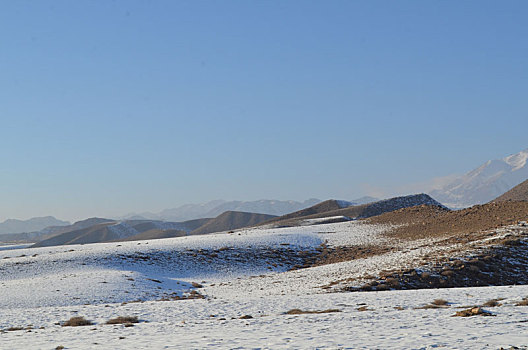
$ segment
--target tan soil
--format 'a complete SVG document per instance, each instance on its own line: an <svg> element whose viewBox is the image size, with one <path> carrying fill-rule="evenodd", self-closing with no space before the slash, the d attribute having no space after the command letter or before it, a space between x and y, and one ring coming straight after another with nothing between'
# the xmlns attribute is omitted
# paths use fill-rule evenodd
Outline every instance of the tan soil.
<svg viewBox="0 0 528 350"><path fill-rule="evenodd" d="M528 220L528 202L494 202L456 211L449 211L440 207L424 205L402 209L367 219L366 222L374 224L383 224L404 225L387 233L391 237L402 239L416 239L447 236L446 237L460 236L464 234L486 231Z"/></svg>
<svg viewBox="0 0 528 350"><path fill-rule="evenodd" d="M333 247L331 248L325 245L322 249L319 255L313 257L312 260L307 262L312 266L318 266L336 263L380 255L381 255L389 252L396 248L380 245L356 246L345 246Z"/></svg>

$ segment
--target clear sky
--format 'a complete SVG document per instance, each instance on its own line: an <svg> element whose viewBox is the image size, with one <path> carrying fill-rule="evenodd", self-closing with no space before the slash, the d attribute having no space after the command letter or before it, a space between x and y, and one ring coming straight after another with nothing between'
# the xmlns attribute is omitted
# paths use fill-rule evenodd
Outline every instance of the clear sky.
<svg viewBox="0 0 528 350"><path fill-rule="evenodd" d="M71 220L94 216L112 216L134 211L152 211L220 198L229 200L333 198L352 199L367 194L385 194L407 185L450 174L463 173L492 158L500 158L528 147L528 1L179 1L69 1L35 1L13 0L0 2L0 219L50 215Z"/></svg>

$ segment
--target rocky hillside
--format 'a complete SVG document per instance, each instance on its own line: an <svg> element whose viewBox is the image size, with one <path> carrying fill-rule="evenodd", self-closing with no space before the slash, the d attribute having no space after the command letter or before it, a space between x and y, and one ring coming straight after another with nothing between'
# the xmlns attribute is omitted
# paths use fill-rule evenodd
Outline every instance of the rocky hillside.
<svg viewBox="0 0 528 350"><path fill-rule="evenodd" d="M325 213L345 208L350 206L353 204L350 202L341 201L330 199L332 200L327 200L305 209L300 210L292 213L287 214L277 218L271 220L268 222L280 221L298 218Z"/></svg>
<svg viewBox="0 0 528 350"><path fill-rule="evenodd" d="M355 219L361 219L371 217L403 208L411 207L424 204L442 207L441 204L426 194L413 195L393 198L362 205L345 207L346 208L332 209L336 204L329 203L325 206L321 206L314 209L309 208L305 211L284 216L272 219L264 223L276 226L297 226L314 219L336 217ZM299 214L314 212L316 213L302 216ZM325 208L330 210L324 211Z"/></svg>
<svg viewBox="0 0 528 350"><path fill-rule="evenodd" d="M392 235L402 238L410 238L415 239L437 237L445 235L450 235L454 236L459 235L462 241L462 235L490 230L528 220L528 202L495 202L482 205L478 205L468 208L460 210L452 211L442 207L426 205L402 209L367 219L367 222L377 224L405 225L393 231Z"/></svg>
<svg viewBox="0 0 528 350"><path fill-rule="evenodd" d="M526 180L509 191L498 197L493 201L495 202L508 201L528 201L528 180Z"/></svg>

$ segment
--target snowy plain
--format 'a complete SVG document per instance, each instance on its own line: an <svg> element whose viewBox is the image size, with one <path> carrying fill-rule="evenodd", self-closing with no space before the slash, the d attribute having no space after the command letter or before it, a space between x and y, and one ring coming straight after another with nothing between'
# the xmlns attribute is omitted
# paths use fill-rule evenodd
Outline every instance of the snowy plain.
<svg viewBox="0 0 528 350"><path fill-rule="evenodd" d="M322 286L341 278L357 278L395 267L412 266L426 254L441 254L444 248L426 239L387 254L333 264L289 271L293 263L279 259L282 253L315 250L324 243L329 246L403 244L390 241L383 234L391 227L370 225L359 222L340 223L289 228L239 230L235 232L146 241L92 244L37 248L0 249L0 331L0 349L53 349L59 345L72 349L129 349L270 348L306 348L425 349L431 348L492 349L528 346L528 306L514 306L524 297L528 297L528 286L518 286L349 293L329 293ZM451 317L460 307L478 305L495 298L503 298L501 307L488 308L495 317ZM115 316L138 316L141 322L132 327L103 324ZM73 316L82 316L94 322L94 326L62 327L59 323ZM314 310L337 309L341 312L315 314L285 315L291 309ZM188 300L165 300L172 295L185 295L194 289L207 298ZM446 299L449 307L436 309L415 309L430 303L435 299ZM5 331L11 327L32 328L15 331ZM192 282L201 284L204 288L193 288ZM253 318L240 319L245 314Z"/></svg>

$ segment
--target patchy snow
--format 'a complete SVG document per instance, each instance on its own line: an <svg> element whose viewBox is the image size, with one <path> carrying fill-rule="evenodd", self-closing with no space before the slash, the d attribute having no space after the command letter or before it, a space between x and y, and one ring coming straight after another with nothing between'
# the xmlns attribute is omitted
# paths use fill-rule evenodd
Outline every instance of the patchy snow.
<svg viewBox="0 0 528 350"><path fill-rule="evenodd" d="M342 200L336 200L337 205L341 208L344 208L354 205L354 203L348 201Z"/></svg>
<svg viewBox="0 0 528 350"><path fill-rule="evenodd" d="M34 329L0 332L0 348L50 349L60 345L70 348L162 348L177 349L200 348L366 348L423 349L439 347L477 349L528 345L524 330L528 317L528 307L514 306L515 302L528 295L528 286L350 293L328 293L322 286L341 279L361 279L365 275L396 267L412 266L426 254L440 254L449 247L434 244L431 240L408 242L391 241L383 235L391 227L352 222L286 228L241 230L234 232L136 242L108 243L0 250L0 330L31 325ZM358 245L362 246L383 245L400 246L399 250L376 256L328 265L289 271L295 261L284 261L282 255L315 250L322 245L335 246ZM490 309L497 317L451 318L459 306L479 304L494 298L505 298L501 307ZM207 299L160 301L171 295L182 295L193 289L192 281L204 285L198 289ZM95 322L94 327L62 327L56 324L73 316L83 316ZM115 316L138 316L142 322L132 327L103 324ZM296 308L307 310L340 309L337 313L298 315L283 315L287 311ZM447 309L413 309L441 297L451 303ZM357 311L359 306L367 306L369 311ZM251 319L238 319L244 315L252 315Z"/></svg>
<svg viewBox="0 0 528 350"><path fill-rule="evenodd" d="M331 217L318 218L310 219L306 219L301 222L302 225L316 225L329 223L333 223L350 221L353 220L349 217L345 216L329 216Z"/></svg>
<svg viewBox="0 0 528 350"><path fill-rule="evenodd" d="M139 231L124 222L123 222L108 226L108 230L114 234L120 239L126 238L139 234Z"/></svg>

